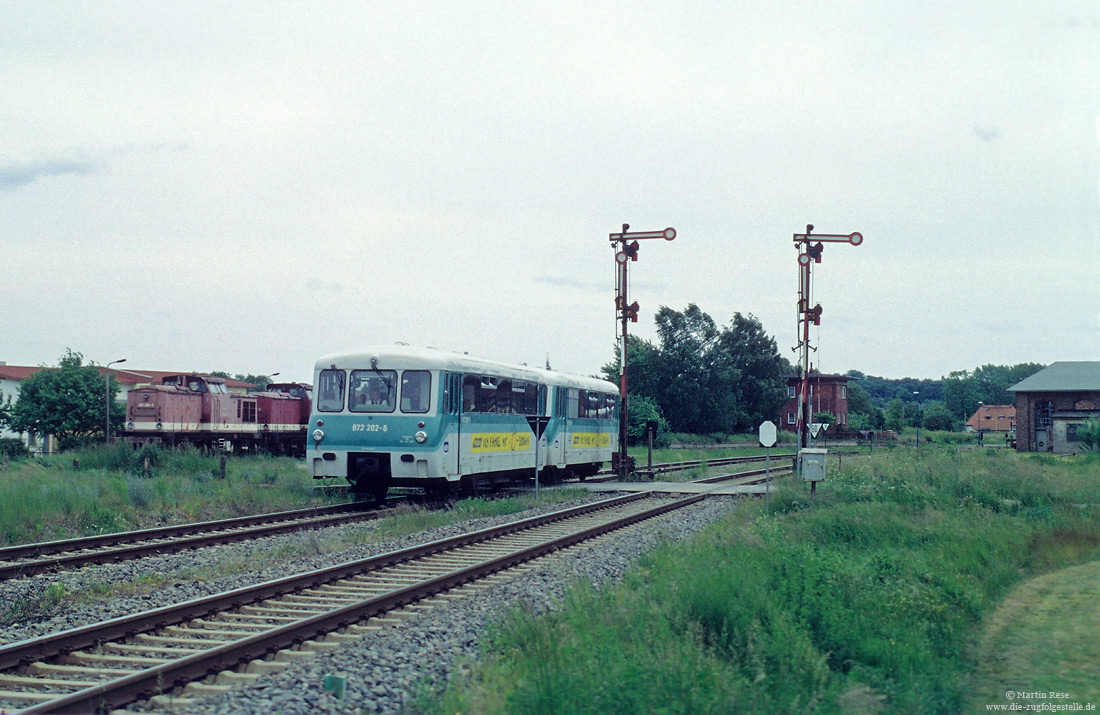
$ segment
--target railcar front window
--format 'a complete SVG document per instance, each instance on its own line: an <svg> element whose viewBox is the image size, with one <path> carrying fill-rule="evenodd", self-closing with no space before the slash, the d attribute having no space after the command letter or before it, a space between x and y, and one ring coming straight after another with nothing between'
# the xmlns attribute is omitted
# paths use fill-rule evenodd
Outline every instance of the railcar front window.
<svg viewBox="0 0 1100 715"><path fill-rule="evenodd" d="M351 374L349 392L349 411L356 412L389 413L394 411L396 403L397 372L392 370L375 370L353 370Z"/></svg>
<svg viewBox="0 0 1100 715"><path fill-rule="evenodd" d="M407 370L402 373L401 396L401 411L407 413L425 413L429 411L431 384L431 375L429 371Z"/></svg>
<svg viewBox="0 0 1100 715"><path fill-rule="evenodd" d="M318 388L317 409L322 412L338 412L343 409L344 397L344 391L346 376L344 370L328 369L321 372L318 381Z"/></svg>

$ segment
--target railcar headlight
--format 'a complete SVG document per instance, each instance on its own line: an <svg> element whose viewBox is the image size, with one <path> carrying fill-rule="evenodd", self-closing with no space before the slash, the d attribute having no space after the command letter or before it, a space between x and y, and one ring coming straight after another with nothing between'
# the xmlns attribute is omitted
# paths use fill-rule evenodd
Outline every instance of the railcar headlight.
<svg viewBox="0 0 1100 715"><path fill-rule="evenodd" d="M323 430L319 429L315 429L312 434L314 441L319 443L323 440L324 434Z"/></svg>
<svg viewBox="0 0 1100 715"><path fill-rule="evenodd" d="M426 442L427 438L427 434L422 430L415 432L414 438L417 443L422 443Z"/></svg>

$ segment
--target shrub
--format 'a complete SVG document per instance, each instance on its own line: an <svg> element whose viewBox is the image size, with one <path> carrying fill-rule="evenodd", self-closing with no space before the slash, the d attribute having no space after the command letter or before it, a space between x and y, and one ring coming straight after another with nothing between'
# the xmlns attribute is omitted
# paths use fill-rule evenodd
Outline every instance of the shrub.
<svg viewBox="0 0 1100 715"><path fill-rule="evenodd" d="M6 456L13 459L28 457L29 453L27 448L24 444L21 439L15 438L2 438L0 441L0 455Z"/></svg>
<svg viewBox="0 0 1100 715"><path fill-rule="evenodd" d="M1078 439L1082 446L1091 451L1096 451L1100 450L1100 419L1090 418L1077 428Z"/></svg>

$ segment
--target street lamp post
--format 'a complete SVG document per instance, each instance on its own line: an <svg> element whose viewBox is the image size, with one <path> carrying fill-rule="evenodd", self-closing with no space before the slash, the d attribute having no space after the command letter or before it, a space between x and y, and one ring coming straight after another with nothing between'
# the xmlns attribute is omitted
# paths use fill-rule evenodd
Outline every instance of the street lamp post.
<svg viewBox="0 0 1100 715"><path fill-rule="evenodd" d="M105 420L105 437L106 443L110 444L110 392L109 387L110 369L111 365L126 362L126 359L121 359L107 363L105 371L105 412L106 416Z"/></svg>
<svg viewBox="0 0 1100 715"><path fill-rule="evenodd" d="M915 400L917 404L916 427L916 431L915 446L919 446L919 437L920 415L920 410L919 391L914 391Z"/></svg>

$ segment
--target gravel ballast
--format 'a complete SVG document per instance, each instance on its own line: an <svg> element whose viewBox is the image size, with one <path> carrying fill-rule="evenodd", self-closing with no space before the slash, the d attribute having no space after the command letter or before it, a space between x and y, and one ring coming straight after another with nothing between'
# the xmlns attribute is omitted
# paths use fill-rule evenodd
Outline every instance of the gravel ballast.
<svg viewBox="0 0 1100 715"><path fill-rule="evenodd" d="M426 611L286 669L220 695L187 703L180 713L344 713L400 711L418 688L444 685L457 662L475 658L488 625L506 609L524 602L540 612L558 606L570 582L585 578L598 587L621 576L634 561L664 541L685 539L733 508L735 498L713 497L539 560L537 569L471 595ZM99 566L0 583L0 602L12 604L18 598L37 598L54 583L71 592L93 592L113 584L136 582L152 572L170 580L178 574L178 582L142 595L69 605L52 618L0 628L0 643L8 643L287 576L286 564L204 581L195 580L193 575L218 562L246 562L251 556L294 546L307 548L332 537L337 531L372 526L346 525L213 547L192 552ZM596 495L508 516L474 520L329 553L292 559L294 571L306 571L390 551L608 497ZM326 675L345 677L348 689L342 701L321 687ZM142 712L170 712L147 702L134 705Z"/></svg>
<svg viewBox="0 0 1100 715"><path fill-rule="evenodd" d="M631 564L662 542L687 538L732 509L732 498L713 498L627 528L538 561L535 570L462 599L455 600L344 644L341 648L214 697L188 703L178 712L197 713L391 713L401 711L419 688L444 686L456 664L477 657L479 645L491 622L512 607L523 602L539 612L556 608L562 601L567 587L578 579L587 579L597 587L619 579ZM342 701L323 689L327 674L346 678L346 694ZM172 709L149 707L149 711L171 713Z"/></svg>

